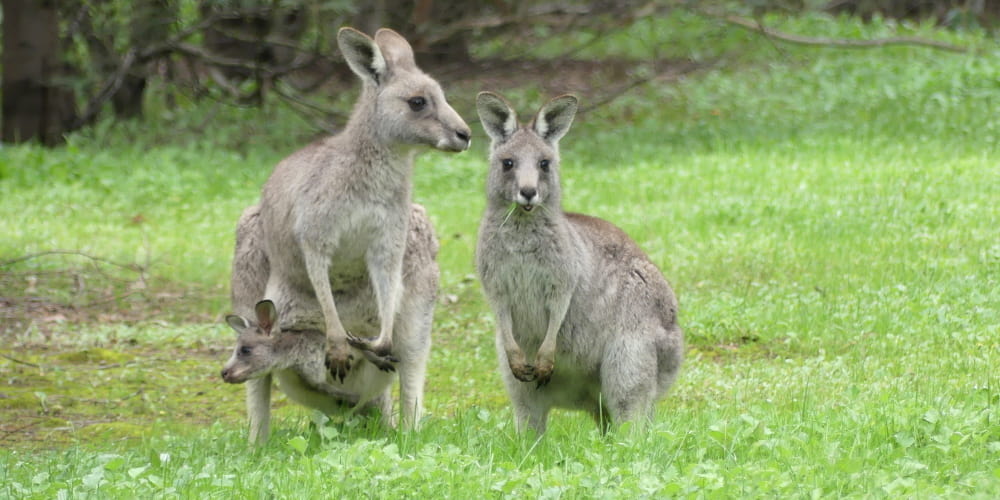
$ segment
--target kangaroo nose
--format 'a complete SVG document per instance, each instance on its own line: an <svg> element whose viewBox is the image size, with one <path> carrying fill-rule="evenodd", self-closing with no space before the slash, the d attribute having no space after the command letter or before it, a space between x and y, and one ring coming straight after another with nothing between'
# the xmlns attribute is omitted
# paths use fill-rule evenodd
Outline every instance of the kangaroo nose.
<svg viewBox="0 0 1000 500"><path fill-rule="evenodd" d="M466 143L470 142L471 137L470 132L466 131L456 131L456 134L459 139Z"/></svg>
<svg viewBox="0 0 1000 500"><path fill-rule="evenodd" d="M226 379L228 374L228 370L227 369L223 369L220 373L221 377L224 379Z"/></svg>
<svg viewBox="0 0 1000 500"><path fill-rule="evenodd" d="M521 188L520 193L522 197L529 201L533 199L537 195L537 190L534 188Z"/></svg>

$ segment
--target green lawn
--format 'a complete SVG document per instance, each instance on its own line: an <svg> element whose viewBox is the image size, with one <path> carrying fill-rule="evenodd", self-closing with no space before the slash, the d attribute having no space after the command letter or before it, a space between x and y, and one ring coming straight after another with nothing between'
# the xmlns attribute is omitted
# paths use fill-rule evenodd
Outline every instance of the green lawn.
<svg viewBox="0 0 1000 500"><path fill-rule="evenodd" d="M599 435L588 416L556 411L544 439L516 435L496 366L491 317L475 280L472 254L484 196L486 134L474 124L474 150L460 155L426 154L417 161L415 199L427 207L441 240L442 295L449 298L437 307L424 430L410 434L387 432L362 419L313 424L315 416L279 401L271 443L255 452L246 447L241 387L222 384L218 376L233 334L218 321L226 311L234 224L242 208L254 202L274 162L310 139L308 127L280 110L237 110L196 103L172 116L126 125L105 124L73 136L61 150L3 145L0 159L0 261L54 248L147 266L150 292L110 302L107 309L149 310L148 320L107 318L99 323L45 321L5 336L1 362L0 498L244 498L392 498L887 497L999 497L1000 478L1000 47L988 38L917 27L918 34L980 47L977 56L906 47L853 51L780 47L751 35L705 23L686 26L669 53L711 59L724 52L738 56L677 83L654 82L579 118L562 143L565 208L607 218L628 231L662 269L678 293L689 351L683 371L648 432ZM881 36L892 27L810 18L782 25L791 31L834 36ZM0 268L17 278L90 263L79 256L45 256ZM543 102L536 86L502 88L525 118ZM477 83L451 85L449 98L470 122ZM643 23L622 49L634 56L660 42ZM161 290L186 296L175 311L157 309L147 297ZM26 284L6 279L0 296L23 294ZM696 50L699 28L711 31L714 45ZM591 56L622 56L599 43Z"/></svg>

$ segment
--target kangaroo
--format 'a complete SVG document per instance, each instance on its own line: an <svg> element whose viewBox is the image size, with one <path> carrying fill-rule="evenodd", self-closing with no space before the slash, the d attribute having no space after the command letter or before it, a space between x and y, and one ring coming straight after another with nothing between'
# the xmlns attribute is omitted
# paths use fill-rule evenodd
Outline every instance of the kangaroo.
<svg viewBox="0 0 1000 500"><path fill-rule="evenodd" d="M374 406L381 410L383 418L391 419L391 400L385 390L364 394L355 394L345 391L342 386L334 382L325 364L325 334L318 330L288 331L274 331L277 323L277 313L273 302L264 299L255 305L256 322L237 315L228 315L225 320L238 334L236 347L220 374L226 383L242 383L263 378L275 377L282 390L292 400L304 406L319 410L328 415L349 407L353 411ZM263 409L266 413L257 416L265 422L261 428L265 434L260 437L266 441L270 412L269 399ZM387 378L390 376L368 363L368 378ZM255 442L259 436L253 436Z"/></svg>
<svg viewBox="0 0 1000 500"><path fill-rule="evenodd" d="M542 107L528 126L520 124L512 108L501 96L483 91L477 98L477 111L491 142L487 188L487 205L480 227L476 252L477 271L496 318L496 346L503 380L514 407L517 431L529 428L540 434L545 431L549 410L554 407L587 410L604 432L613 424L651 418L655 402L667 392L677 376L683 357L683 334L677 322L678 301L663 275L626 233L609 222L590 216L564 212L561 207L559 140L568 132L579 105L575 96L556 97ZM525 353L535 354L531 363Z"/></svg>
<svg viewBox="0 0 1000 500"><path fill-rule="evenodd" d="M364 357L384 370L393 370L399 354L394 352L394 329L398 306L409 291L402 286L411 197L413 156L424 146L457 153L470 147L471 130L447 102L439 84L417 68L411 46L400 34L388 29L380 29L373 38L346 26L338 31L338 44L349 66L362 80L362 90L343 132L298 151L279 163L263 187L258 216L263 234L264 251L270 266L264 297L275 301L284 324L299 325L310 318L297 315L305 309L298 304L318 301L327 340L327 362L333 375L343 382L355 360L353 346L360 350ZM373 337L349 336L336 297L351 298L370 288L373 292L380 326Z"/></svg>
<svg viewBox="0 0 1000 500"><path fill-rule="evenodd" d="M237 313L251 318L253 304L264 297L275 302L282 330L318 329L326 333L326 364L335 378L353 392L366 392L368 385L355 368L360 363L371 363L385 371L399 370L401 406L404 428L410 429L419 421L428 353L430 320L437 291L437 240L423 210L410 207L413 156L425 146L455 153L469 148L472 131L447 102L439 84L417 68L411 46L402 36L389 29L380 29L373 38L349 27L338 31L338 43L347 63L362 81L362 90L343 132L312 144L281 160L264 186L259 204L246 208L238 225L232 277L233 306ZM261 406L267 406L271 381L266 377L247 383L247 401L252 436L261 434Z"/></svg>
<svg viewBox="0 0 1000 500"><path fill-rule="evenodd" d="M396 314L394 338L400 384L400 410L404 430L414 428L422 415L423 390L430 347L430 333L439 280L439 270L436 260L439 245L424 207L414 203L410 209L402 268L405 293ZM268 440L272 378L276 378L282 390L294 401L326 412L340 401L381 408L384 422L392 423L390 390L394 375L365 360L356 363L343 379L320 376L315 364L305 363L293 353L279 364L283 368L257 372L257 376L246 376L246 399L250 430L249 439L252 444ZM265 249L265 233L261 220L260 206L254 205L245 210L238 224L231 282L233 308L237 317L260 318L257 303L264 294L271 268ZM337 304L345 325L356 332L367 334L377 332L380 326L374 288L366 281L355 288L337 290ZM321 360L326 360L326 335L322 333L318 347L315 339L323 323L316 296L307 296L285 308L300 318L295 329L304 333L295 333L291 327L282 328L281 338L307 334L311 340L302 339L299 343L322 353ZM275 311L278 319L267 322L273 327L286 321ZM230 370L229 378L240 382L239 370ZM323 363L319 369L329 374Z"/></svg>

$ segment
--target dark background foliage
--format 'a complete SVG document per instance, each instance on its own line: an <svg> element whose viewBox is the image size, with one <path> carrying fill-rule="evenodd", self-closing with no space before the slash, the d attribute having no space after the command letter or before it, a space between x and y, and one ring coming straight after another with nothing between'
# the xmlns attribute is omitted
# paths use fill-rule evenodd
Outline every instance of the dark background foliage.
<svg viewBox="0 0 1000 500"><path fill-rule="evenodd" d="M2 141L7 142L38 141L47 145L61 144L66 133L91 125L103 112L122 120L140 119L151 82L163 83L168 104L181 92L197 99L215 99L242 106L258 106L270 99L295 109L314 122L317 129L332 130L344 119L343 112L328 109L311 98L317 91L350 81L334 45L336 29L347 24L370 33L385 25L401 32L412 42L422 66L438 75L482 71L516 62L475 55L474 45L499 37L525 39L578 29L610 34L646 17L677 9L692 10L747 29L764 29L756 20L766 13L820 10L839 15L933 21L951 27L993 29L1000 17L1000 3L982 0L751 0L743 2L643 1L555 1L493 0L482 2L439 0L350 2L341 0L217 0L198 2L187 0L3 0ZM604 98L610 99L642 80L630 81ZM577 47L568 47L561 59L571 59Z"/></svg>

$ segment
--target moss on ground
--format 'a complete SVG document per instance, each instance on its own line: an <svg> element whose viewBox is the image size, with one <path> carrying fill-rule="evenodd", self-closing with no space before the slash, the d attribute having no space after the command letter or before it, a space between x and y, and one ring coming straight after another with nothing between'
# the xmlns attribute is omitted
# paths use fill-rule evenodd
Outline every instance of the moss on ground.
<svg viewBox="0 0 1000 500"><path fill-rule="evenodd" d="M64 346L19 346L16 351L0 352L0 378L6 386L0 391L0 445L17 449L57 448L73 443L85 445L117 440L139 439L151 432L189 433L218 420L237 425L243 422L242 387L222 383L217 374L224 355L219 347L204 347L165 351L151 344L133 343L117 343L106 347L68 348Z"/></svg>

